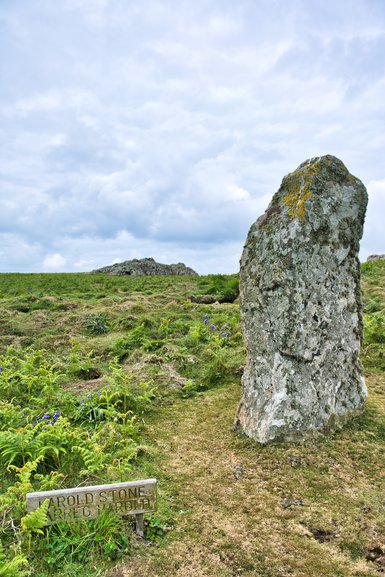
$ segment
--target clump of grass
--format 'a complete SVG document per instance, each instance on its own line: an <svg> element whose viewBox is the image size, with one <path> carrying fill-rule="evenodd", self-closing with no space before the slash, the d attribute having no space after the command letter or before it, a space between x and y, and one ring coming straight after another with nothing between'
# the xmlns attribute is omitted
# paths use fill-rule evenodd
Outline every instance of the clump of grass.
<svg viewBox="0 0 385 577"><path fill-rule="evenodd" d="M89 332L91 334L99 335L104 334L108 332L108 323L107 319L105 315L101 313L97 313L88 315L85 320L86 328Z"/></svg>
<svg viewBox="0 0 385 577"><path fill-rule="evenodd" d="M239 274L229 275L217 274L215 275L208 275L205 277L201 277L198 282L198 289L197 294L201 294L214 295L219 302L226 302L230 303L234 302L239 295Z"/></svg>
<svg viewBox="0 0 385 577"><path fill-rule="evenodd" d="M380 343L385 343L385 308L384 310L371 313L365 315L365 325L364 336L365 344Z"/></svg>
<svg viewBox="0 0 385 577"><path fill-rule="evenodd" d="M364 309L364 341L362 354L362 358L364 365L367 370L378 372L385 370L385 292L384 288L385 282L385 261L371 261L362 264L362 282Z"/></svg>
<svg viewBox="0 0 385 577"><path fill-rule="evenodd" d="M39 550L45 555L45 564L48 569L52 568L57 572L62 566L74 565L80 567L88 564L90 553L92 552L94 563L99 559L116 560L125 555L130 555L132 550L131 538L132 534L131 525L126 523L122 518L110 512L104 511L99 517L87 523L58 524L51 529L47 545L40 544Z"/></svg>

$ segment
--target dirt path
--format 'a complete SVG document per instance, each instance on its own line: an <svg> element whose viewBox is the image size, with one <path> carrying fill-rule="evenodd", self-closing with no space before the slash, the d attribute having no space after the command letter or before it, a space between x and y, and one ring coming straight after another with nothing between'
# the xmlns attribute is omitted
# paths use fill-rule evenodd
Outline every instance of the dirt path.
<svg viewBox="0 0 385 577"><path fill-rule="evenodd" d="M163 410L160 418L148 426L150 442L157 447L157 465L160 469L159 482L160 496L171 501L174 512L174 526L159 546L139 547L137 555L114 573L115 577L233 577L241 575L247 577L317 576L321 577L364 576L375 575L364 561L353 562L330 543L321 543L314 539L305 521L317 513L316 505L309 503L307 507L282 507L283 498L301 498L301 472L289 465L301 456L301 448L262 449L233 434L232 423L240 394L239 385L215 390L196 398L183 401ZM312 458L310 449L306 458L309 464Z"/></svg>

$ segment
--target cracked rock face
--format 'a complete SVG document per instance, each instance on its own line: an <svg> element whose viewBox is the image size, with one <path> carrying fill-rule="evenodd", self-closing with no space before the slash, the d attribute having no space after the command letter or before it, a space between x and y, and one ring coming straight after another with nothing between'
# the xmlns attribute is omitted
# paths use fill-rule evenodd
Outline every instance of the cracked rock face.
<svg viewBox="0 0 385 577"><path fill-rule="evenodd" d="M249 436L262 443L282 441L298 441L322 432L327 432L342 424L347 416L360 410L367 396L367 392L359 358L362 335L359 259L358 254L367 203L367 194L364 185L348 171L342 162L332 155L306 160L292 173L285 177L265 213L251 226L241 259L240 282L241 319L248 357L243 379L243 394L236 417L236 425Z"/></svg>

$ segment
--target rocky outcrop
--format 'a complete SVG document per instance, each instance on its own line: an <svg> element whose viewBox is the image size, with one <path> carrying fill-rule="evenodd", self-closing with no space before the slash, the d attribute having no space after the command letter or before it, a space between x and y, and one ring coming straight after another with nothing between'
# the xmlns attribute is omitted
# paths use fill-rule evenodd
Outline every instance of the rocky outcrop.
<svg viewBox="0 0 385 577"><path fill-rule="evenodd" d="M342 162L332 155L307 160L285 178L266 211L251 227L241 259L240 282L241 319L248 357L243 379L243 394L236 417L236 425L249 436L262 443L281 441L301 440L322 431L329 431L344 422L347 416L361 409L367 393L359 357L362 335L360 287L360 270L358 254L367 202L367 194L364 185L348 171Z"/></svg>
<svg viewBox="0 0 385 577"><path fill-rule="evenodd" d="M93 273L105 273L119 275L145 276L156 275L192 275L196 276L198 274L193 270L182 263L172 264L171 265L158 263L152 258L146 258L142 259L134 259L115 264L91 271Z"/></svg>
<svg viewBox="0 0 385 577"><path fill-rule="evenodd" d="M367 262L374 261L380 261L385 260L385 254L380 254L382 255L372 255L368 256L367 261Z"/></svg>

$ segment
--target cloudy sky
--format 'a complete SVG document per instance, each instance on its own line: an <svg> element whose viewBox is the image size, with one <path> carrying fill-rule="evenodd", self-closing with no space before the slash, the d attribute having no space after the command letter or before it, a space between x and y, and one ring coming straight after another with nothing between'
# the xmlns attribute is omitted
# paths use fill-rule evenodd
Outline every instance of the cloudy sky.
<svg viewBox="0 0 385 577"><path fill-rule="evenodd" d="M367 187L370 199L361 256L385 251L384 221L385 207L385 1L381 0L65 0L0 0L0 272L85 271L117 261L151 256L162 263L184 262L200 273L236 272L248 228L265 209L282 178L307 158L328 153L338 156Z"/></svg>

